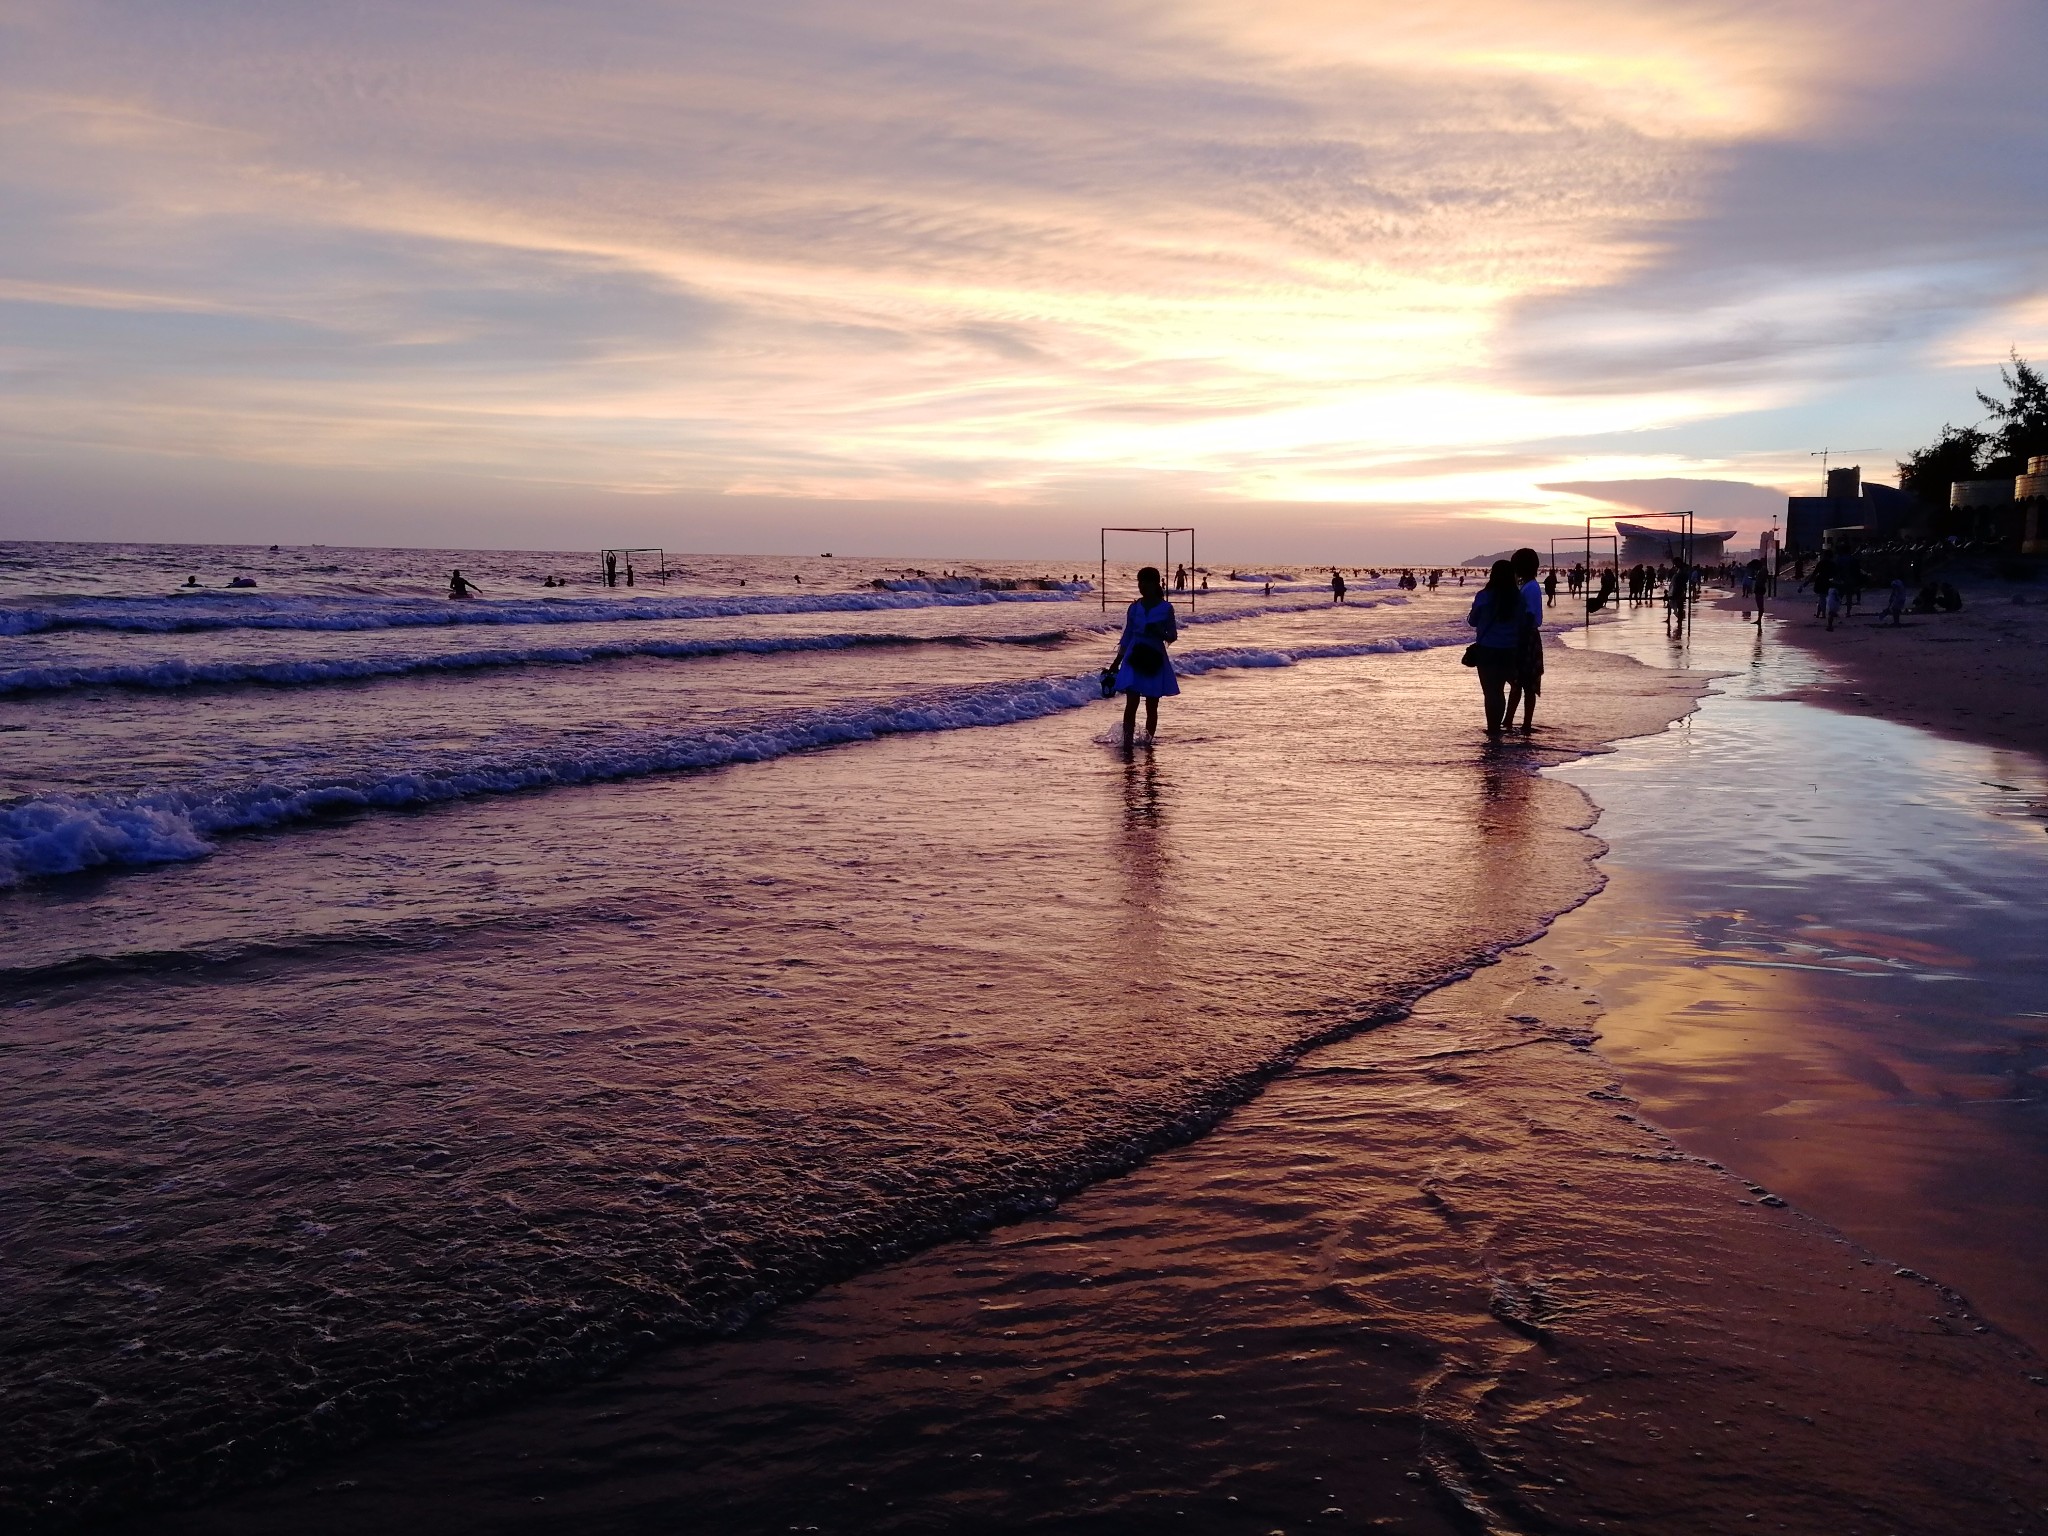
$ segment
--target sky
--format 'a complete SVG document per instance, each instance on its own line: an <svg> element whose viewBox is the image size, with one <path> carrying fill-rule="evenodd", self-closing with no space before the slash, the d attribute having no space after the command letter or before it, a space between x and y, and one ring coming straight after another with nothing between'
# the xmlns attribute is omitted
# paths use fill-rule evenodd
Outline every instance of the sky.
<svg viewBox="0 0 2048 1536"><path fill-rule="evenodd" d="M1409 0L748 0L386 3L207 0L0 0L0 537L577 548L635 541L681 550L1056 557L1093 551L1100 524L1193 523L1215 555L1354 562L1452 559L1579 529L1588 513L1681 506L1750 535L1819 479L1819 449L1878 478L1947 423L1973 423L2009 349L2048 357L2048 12L2037 0Z"/></svg>

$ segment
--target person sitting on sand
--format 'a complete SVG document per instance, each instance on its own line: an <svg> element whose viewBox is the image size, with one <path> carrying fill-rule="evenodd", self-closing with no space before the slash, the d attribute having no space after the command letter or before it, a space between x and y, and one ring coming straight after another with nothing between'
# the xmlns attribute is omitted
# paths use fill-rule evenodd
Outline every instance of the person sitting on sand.
<svg viewBox="0 0 2048 1536"><path fill-rule="evenodd" d="M457 568L451 574L447 597L452 600L466 599L480 590L475 584L467 580Z"/></svg>
<svg viewBox="0 0 2048 1536"><path fill-rule="evenodd" d="M1523 630L1528 621L1526 601L1509 560L1494 561L1487 584L1477 595L1467 620L1477 632L1471 655L1482 687L1487 733L1498 738L1507 715L1506 690L1516 681Z"/></svg>
<svg viewBox="0 0 2048 1536"><path fill-rule="evenodd" d="M1147 737L1156 735L1159 698L1179 694L1177 680L1166 647L1179 637L1174 607L1166 597L1160 570L1147 566L1138 572L1140 599L1130 605L1115 662L1113 690L1125 693L1123 744L1127 750L1134 744L1136 716L1141 698L1145 703Z"/></svg>

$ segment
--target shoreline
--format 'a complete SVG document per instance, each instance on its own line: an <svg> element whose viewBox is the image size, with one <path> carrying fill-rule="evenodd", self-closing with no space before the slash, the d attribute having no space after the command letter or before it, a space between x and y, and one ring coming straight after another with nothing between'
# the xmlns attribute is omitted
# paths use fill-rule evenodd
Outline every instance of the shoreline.
<svg viewBox="0 0 2048 1536"><path fill-rule="evenodd" d="M278 1487L150 1523L168 1536L226 1536L292 1525L311 1536L381 1524L448 1531L650 1531L690 1506L725 1530L922 1529L932 1518L993 1529L1121 1530L1155 1518L1195 1532L1375 1516L1380 1527L1428 1534L1485 1528L1719 1532L1753 1520L1763 1529L1976 1531L2048 1496L2038 1458L2042 1362L1936 1282L1891 1265L1649 1125L1595 1047L1599 1006L1540 956L1541 937L1422 997L1410 1014L1309 1053L1206 1135L1076 1194L1054 1211L862 1273L762 1318L737 1337L641 1358L606 1381L353 1454ZM1576 681L1656 670L1576 651L1556 668ZM1586 896L1545 923L1600 899L1599 843L1584 825ZM1903 1448L1883 1466L1865 1460L1872 1444Z"/></svg>
<svg viewBox="0 0 2048 1536"><path fill-rule="evenodd" d="M720 1530L985 1528L1123 1531L1149 1519L1199 1532L1336 1521L1435 1536L1474 1528L1719 1533L1755 1520L1761 1529L1956 1532L2044 1528L2016 1506L2044 1507L2042 1361L1944 1285L1891 1263L1653 1126L1595 1045L1603 1010L1541 951L1560 918L1598 902L1608 881L1590 816L1573 823L1583 842L1582 895L1478 970L1421 996L1409 1014L1308 1052L1205 1135L1078 1192L1053 1211L860 1273L762 1317L735 1337L641 1356L609 1378L375 1445L184 1515L157 1512L122 1528L186 1536L362 1530L643 1532L666 1527L687 1507ZM1615 727L1594 739L1564 723L1482 769L1494 815L1510 828L1542 762L1603 752L1689 713L1707 680L1571 650L1554 661L1553 719L1587 709Z"/></svg>
<svg viewBox="0 0 2048 1536"><path fill-rule="evenodd" d="M1077 1195L1057 1211L860 1275L763 1319L739 1337L639 1360L609 1380L340 1459L317 1474L135 1527L174 1536L340 1535L374 1526L454 1532L653 1532L690 1507L719 1531L993 1529L1241 1531L1326 1523L1447 1536L1477 1528L1719 1536L1731 1529L2037 1533L2043 1499L2041 1361L1936 1281L1886 1262L1647 1124L1593 1046L1585 997L1525 948L1423 1000L1411 1017L1316 1052L1205 1138Z"/></svg>
<svg viewBox="0 0 2048 1536"><path fill-rule="evenodd" d="M1832 633L1814 614L1810 593L1781 594L1765 611L1775 622L1774 636L1823 661L1838 677L1786 695L1847 713L1878 716L1953 738L2040 757L2048 753L2048 587L1978 579L1961 588L1966 605L1958 613L1906 614L1902 626L1879 625L1874 614L1883 607L1883 594L1867 593L1861 611L1852 618L1839 618ZM1731 613L1743 610L1743 599L1734 596L1715 599L1712 606Z"/></svg>
<svg viewBox="0 0 2048 1536"><path fill-rule="evenodd" d="M1505 946L1525 942L1555 918L1555 913L1583 900L1599 883L1590 870L1591 841L1583 835L1584 798L1561 786L1548 786L1527 769L1541 762L1598 748L1604 741L1636 732L1658 730L1676 713L1690 706L1698 691L1691 683L1648 671L1620 658L1587 658L1577 664L1581 676L1570 703L1562 703L1551 712L1551 725L1530 748L1487 749L1478 743L1476 692L1452 653L1439 649L1425 652L1404 652L1360 665L1311 663L1274 674L1225 674L1214 687L1198 691L1189 701L1184 740L1172 755L1162 752L1156 766L1147 752L1134 764L1126 759L1120 768L1112 761L1097 773L1088 761L1097 754L1094 717L1078 714L1048 719L1020 728L1018 739L1029 763L1062 765L1049 775L1035 767L1026 782L1042 782L1056 797L1046 826L1066 826L1070 853L1090 849L1099 857L1106 849L1115 867L1110 880L1099 879L1071 887L1045 884L1051 873L1031 877L1032 887L1042 899L1049 889L1059 894L1061 914L1098 908L1105 913L1126 908L1153 922L1163 922L1189 937L1179 941L1183 948L1200 942L1194 935L1212 931L1208 926L1224 919L1230 943L1203 946L1211 953L1205 960L1190 949L1185 959L1223 988L1220 992L1185 991L1180 1004L1182 1024L1199 1026L1229 1046L1232 1014L1247 1005L1233 1002L1229 991L1238 963L1229 957L1234 947L1245 946L1252 974L1270 977L1281 990L1264 992L1262 1001L1253 1001L1240 1033L1247 1042L1277 1026L1300 1037L1328 1034L1327 1026L1341 1023L1345 1029L1365 1028L1385 1016L1374 1000L1408 1005L1419 994L1486 963ZM338 1408L280 1423L273 1435L264 1422L249 1418L237 1424L232 1417L207 1407L201 1399L210 1395L223 1402L235 1376L215 1374L213 1385L196 1376L180 1387L187 1400L178 1405L197 1420L181 1438L199 1453L176 1461L160 1457L151 1459L146 1482L118 1491L127 1496L101 1500L95 1496L113 1492L103 1464L94 1469L96 1475L70 1482L65 1491L65 1503L74 1503L73 1516L98 1508L107 1511L100 1519L114 1518L115 1509L159 1508L222 1486L264 1479L295 1464L323 1461L329 1453L365 1432L386 1435L411 1433L407 1426L447 1416L450 1406L461 1407L466 1377L458 1379L445 1373L431 1384L432 1389L413 1394L410 1414L402 1397L387 1413L381 1399L356 1412L357 1404L344 1401ZM790 804L810 804L808 797L823 796L818 804L837 803L849 785L858 784L872 797L878 781L883 787L914 785L914 802L903 805L903 818L871 820L860 831L844 825L836 835L859 838L862 852L871 858L888 845L876 835L897 826L915 844L925 837L930 784L935 779L956 786L955 792L969 795L968 805L980 804L963 785L962 774L970 771L983 775L1008 793L1015 771L990 757L982 743L963 732L948 737L894 738L858 755L829 754L786 760L788 767L764 767L707 784L723 784L724 803L742 811L757 804L778 806L776 814L787 816ZM524 1217L519 1207L507 1205L508 1216L489 1206L469 1209L458 1225L448 1228L442 1218L454 1219L436 1198L437 1185L419 1186L401 1172L390 1189L391 1195L419 1203L393 1207L409 1216L412 1225L432 1234L433 1238L408 1240L414 1252L426 1241L439 1241L441 1232L460 1258L462 1250L497 1253L522 1236ZM1027 1028L1045 1002L1035 1002L1032 991L1010 993L1011 1022L993 1021L981 1037L989 1054L973 1075L979 1084L968 1097L994 1103L1000 1111L1004 1101L1037 1091L1013 1081L1018 1069L1002 1042L1016 1036L1019 1027ZM181 1313L177 1321L153 1317L152 1349L119 1356L112 1364L105 1364L103 1353L86 1362L79 1345L69 1346L80 1359L79 1373L94 1372L93 1380L113 1380L128 1401L145 1403L158 1400L150 1389L161 1373L155 1361L173 1362L184 1355L171 1353L172 1328L184 1326ZM1250 881L1234 840L1201 835L1207 830L1224 827L1232 811L1242 812L1248 801L1240 794L1218 799L1229 777L1217 771L1223 768L1243 769L1247 764L1269 764L1257 778L1276 788L1251 802L1259 807L1253 817L1273 832L1261 837L1264 897L1247 894L1262 889L1260 882ZM905 952L914 970L891 977L886 1006L893 1012L905 1006L895 999L910 995L909 984L926 985L946 994L964 1022L988 1011L978 998L959 999L946 971L933 961L919 962L919 955L941 958L953 953L952 940L934 941L930 927L909 935L916 947ZM1013 1187L1019 1174L1045 1162L1077 1134L1055 1123L1049 1132L1027 1125L1027 1138L998 1147L991 1141L988 1158L991 1171L1001 1162L1005 1187ZM1436 808L1428 820L1418 823L1404 798L1386 799L1382 772L1420 773L1423 784L1444 777L1448 792L1427 802ZM1188 1081L1220 1072L1220 1063L1178 1061L1180 1048L1169 1044L1156 1047L1159 1060L1174 1071L1157 1093L1147 1093L1136 1107L1140 1114L1150 1116L1149 1098L1162 1095L1170 1101L1185 1097ZM350 1309L347 1315L329 1324L329 1332L343 1338L344 1326L359 1332L372 1321L370 1300L378 1294L353 1267L362 1261L352 1259L350 1271L336 1277L347 1288L335 1294ZM1496 860L1522 861L1525 872L1514 896L1504 904L1473 906L1460 895L1467 881L1483 887ZM1379 944L1393 943L1395 949L1384 952L1375 944L1360 944L1356 930L1345 920L1331 926L1317 921L1317 911L1349 910L1344 904L1352 893L1367 890L1380 892L1360 909L1360 916L1379 910L1384 914L1377 932ZM581 1366L556 1349L542 1358L554 1380L572 1379L586 1369L603 1369L626 1354L655 1345L655 1338L644 1336L592 1355L587 1349ZM380 841L402 837L410 843L421 835L412 827L372 821L350 837L351 847L382 876ZM892 908L929 906L922 885L934 892L950 887L956 877L943 868L926 868L913 892L891 892ZM639 1228L592 1230L589 1269L601 1278L605 1273L606 1255L641 1232ZM405 1055L394 1057L370 1035L362 1035L349 1047L362 1053L354 1064L365 1074L382 1070L380 1064L395 1061L402 1070ZM1298 734L1299 721L1327 718L1335 710L1350 711L1356 728L1334 741L1327 733ZM1135 1036L1129 1050L1103 1070L1121 1079L1138 1073L1154 1048ZM196 865L166 871L157 883L172 889L188 886L207 888L216 877ZM659 1281L664 1294L673 1287L670 1275L658 1269L662 1254L651 1250L648 1259L628 1278L651 1291ZM1072 1018L1097 1035L1116 1020L1102 1006L1099 992ZM254 878L249 870L290 857L291 849L252 844L244 859L243 879ZM437 974L468 975L460 969L467 951L437 949L433 956L418 963L432 966ZM246 1345L242 1353L254 1363L245 1371L270 1368L263 1361L270 1350L255 1333L246 1329L237 1338ZM621 792L591 796L582 811L604 827L613 800L626 798ZM78 984L104 992L115 1006L130 988L116 976ZM243 999L224 978L214 1010L232 1012ZM475 943L483 964L499 969L494 943L480 936ZM586 1334L595 1337L605 1333L609 1314L601 1313L582 1322ZM817 1000L822 1004L829 995L832 1007L847 1012L844 992L827 985ZM1407 960L1392 964L1386 956L1408 954L1427 963L1405 981ZM655 1068L636 1065L647 1058L635 1057L634 1077L656 1072L653 1086L642 1085L646 1092L661 1092L661 1079ZM363 1233L334 1238L330 1246L339 1250L344 1243L359 1245L366 1254L372 1251ZM829 844L813 849L809 856L825 859L819 868L830 871L837 847ZM107 1437L106 1419L96 1414L92 1422L80 1421L80 1431ZM1028 973L1044 972L1056 982L1064 972L1040 959L1027 966ZM170 1235L175 1242L184 1230L202 1230L191 1214L180 1212L179 1225ZM409 995L426 995L421 989L409 988L400 980L380 979L377 985ZM1049 845L1042 829L1031 843L1033 859L1044 859ZM1332 849L1324 838L1326 832L1347 836L1352 845L1348 851ZM378 959L372 973L380 978L410 974L403 971L391 972L392 961ZM1055 915L1049 905L1044 916L1052 924L1055 940L1071 918ZM1433 841L1439 853L1418 859L1401 856L1413 846L1428 848ZM529 1038L529 1047L569 1037L567 1033L540 1033ZM137 1458L146 1458L149 1444L145 1441L114 1453ZM672 1144L678 1130L671 1115L661 1120L661 1135ZM226 1479L214 1480L212 1462L231 1461L234 1467ZM530 1190L540 1172L521 1164L522 1190ZM1013 847L1010 834L999 827L993 847L1002 852ZM796 991L807 975L777 977L778 986ZM1209 802L1192 799L1208 766ZM1125 1150L1106 1161L1116 1167L1128 1167L1137 1159ZM441 1020L436 1047L445 1051L451 1021ZM814 948L803 951L819 962L816 935L806 928L804 942ZM1202 900L1197 893L1205 889L1231 893L1224 901ZM980 945L987 930L970 921L967 937ZM804 1109L819 1113L812 1086L805 1087ZM751 844L743 851L746 869L759 872ZM991 1216L1020 1213L1013 1203L991 1209ZM565 826L554 834L574 842L583 834ZM473 1155L463 1141L449 1139L464 1161ZM1109 813L1101 822L1076 813L1077 808ZM293 971L294 985L305 986L312 969ZM585 1025L569 1018L557 1030L582 1032ZM1429 936L1423 950L1405 949L1418 934ZM1085 917L1079 920L1084 931L1097 932L1101 922ZM948 1060L965 1049L944 1044L938 1048ZM1169 920L1184 905L1195 922ZM1441 744L1455 742L1449 761L1440 761ZM592 962L609 964L610 949L600 948ZM1407 899L1389 904L1391 890L1409 890ZM46 1524L56 1529L66 1522L52 1510ZM1169 862L1180 870L1176 880L1162 878ZM1310 824L1320 829L1309 842L1299 829ZM948 1069L943 1083L951 1103L953 1073ZM1273 851L1293 846L1295 855L1272 858ZM758 926L747 935L755 943L766 943ZM253 975L248 979L253 989L266 985L266 978ZM1285 730L1261 730L1257 723L1265 719ZM715 946L704 953L713 961L725 952ZM908 913L910 922L923 921L923 910ZM791 1265L779 1265L782 1279L790 1278ZM1142 1003L1145 1008L1174 1005L1162 1001ZM22 1445L24 1467L35 1464ZM1414 846L1406 840L1419 834L1426 841ZM54 1047L62 1036L48 1033L48 1042ZM64 1007L81 1004L67 993ZM1452 858L1452 847L1464 847L1467 851ZM140 887L127 886L120 889L132 896ZM322 877L330 883L336 876L331 868ZM885 808L892 803L885 795L876 802ZM802 1291L809 1294L817 1282L815 1277ZM1295 947L1305 935L1312 941L1304 947ZM837 967L829 958L824 964L828 973ZM406 1389L407 1381L393 1382L394 1389ZM1055 989L1048 989L1045 997L1057 1001ZM769 1011L779 1014L788 1010L779 1004ZM749 974L757 962L742 961ZM1293 906L1300 902L1310 902L1295 914ZM932 764L952 765L935 773ZM367 1281L379 1282L379 1275L372 1271ZM633 934L627 934L628 944L640 942ZM1009 1117L1022 1122L1027 1116L1015 1113ZM1372 700L1361 712L1360 698ZM1256 1084L1247 1082L1246 1092L1256 1091ZM778 990L767 995L782 998L785 992ZM985 951L978 947L969 953L980 956ZM1291 829L1294 841L1290 846L1286 833ZM572 798L570 806L582 804L582 799ZM309 964L326 964L316 956ZM1085 1097L1075 1101L1086 1110ZM978 1221L967 1226L970 1231L981 1225ZM480 1405L473 1395L468 1406ZM394 1280L389 1288L404 1289ZM940 1234L926 1231L927 1240ZM628 1212L637 1219L639 1207ZM1476 862L1469 851L1480 851ZM827 1197L838 1186L827 1186ZM228 1219L240 1219L238 1209ZM1097 1174L1109 1170L1098 1164ZM638 916L637 922L656 921ZM266 1001L251 995L250 1002ZM1302 748L1314 748L1306 757ZM530 848L522 856L532 858Z"/></svg>

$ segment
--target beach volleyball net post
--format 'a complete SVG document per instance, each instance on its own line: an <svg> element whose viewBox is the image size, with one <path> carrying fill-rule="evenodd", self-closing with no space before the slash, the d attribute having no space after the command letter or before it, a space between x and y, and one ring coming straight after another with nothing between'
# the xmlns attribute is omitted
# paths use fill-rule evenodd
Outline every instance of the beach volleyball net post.
<svg viewBox="0 0 2048 1536"><path fill-rule="evenodd" d="M1103 609L1107 612L1110 602L1108 540L1111 535L1136 535L1160 538L1162 554L1159 569L1170 601L1184 601L1192 613L1198 589L1199 573L1195 558L1194 527L1105 527L1100 529L1100 555L1098 589ZM1186 556L1185 567L1189 573L1188 586L1184 591L1176 591L1173 584L1174 552L1176 540L1185 539Z"/></svg>
<svg viewBox="0 0 2048 1536"><path fill-rule="evenodd" d="M637 576L651 564L646 557L652 557L650 575L666 584L668 577L664 550L648 547L625 548L605 548L599 552L601 584L607 587L635 586ZM640 564L636 568L635 557L640 557Z"/></svg>

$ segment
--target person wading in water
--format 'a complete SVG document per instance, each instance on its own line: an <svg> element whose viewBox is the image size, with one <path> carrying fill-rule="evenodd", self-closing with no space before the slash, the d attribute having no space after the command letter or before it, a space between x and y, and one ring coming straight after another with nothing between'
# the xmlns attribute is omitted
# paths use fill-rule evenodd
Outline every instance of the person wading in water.
<svg viewBox="0 0 2048 1536"><path fill-rule="evenodd" d="M1516 682L1519 672L1521 639L1528 616L1522 588L1508 560L1494 561L1486 587L1478 593L1467 620L1477 633L1467 655L1468 663L1476 667L1483 693L1487 733L1498 738L1506 721L1506 690Z"/></svg>
<svg viewBox="0 0 2048 1536"><path fill-rule="evenodd" d="M1126 750L1134 745L1136 716L1141 698L1145 703L1147 737L1156 734L1159 698L1180 693L1166 646L1178 638L1177 621L1171 601L1167 600L1160 570L1147 566L1138 572L1140 599L1129 606L1116 660L1111 664L1114 672L1113 690L1126 695L1122 740Z"/></svg>

